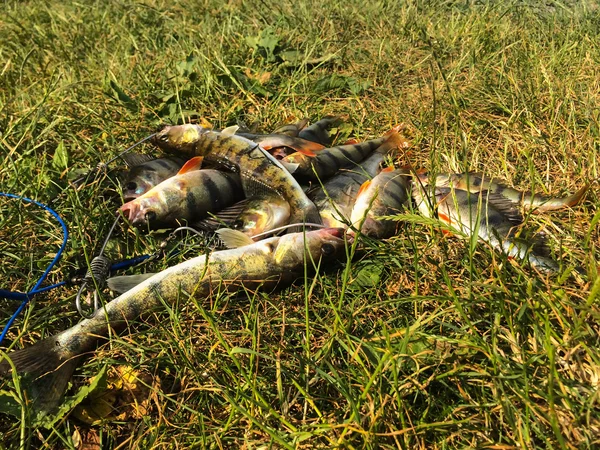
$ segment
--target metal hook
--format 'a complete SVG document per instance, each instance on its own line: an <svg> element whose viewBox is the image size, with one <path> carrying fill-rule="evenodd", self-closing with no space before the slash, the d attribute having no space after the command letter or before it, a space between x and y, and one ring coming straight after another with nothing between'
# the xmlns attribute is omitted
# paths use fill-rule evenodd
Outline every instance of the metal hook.
<svg viewBox="0 0 600 450"><path fill-rule="evenodd" d="M85 319L91 318L99 307L99 300L98 293L96 289L94 289L94 299L93 306L94 308L91 314L88 315L83 309L81 302L81 296L83 292L87 287L87 282L84 282L80 287L76 296L75 304L77 310L81 316Z"/></svg>

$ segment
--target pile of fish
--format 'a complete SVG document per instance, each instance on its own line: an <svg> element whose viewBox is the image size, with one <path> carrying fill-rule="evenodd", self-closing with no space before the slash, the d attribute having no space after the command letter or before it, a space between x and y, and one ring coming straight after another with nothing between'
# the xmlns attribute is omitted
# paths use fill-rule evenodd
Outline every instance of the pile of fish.
<svg viewBox="0 0 600 450"><path fill-rule="evenodd" d="M397 126L381 137L360 143L352 140L333 147L330 131L342 122L338 117L327 117L308 127L306 120L281 127L269 134L254 134L231 127L221 131L214 131L192 124L165 127L151 139L155 145L172 156L140 162L141 154L125 157L131 168L125 184L124 195L126 202L120 209L133 224L156 228L186 223L209 233L224 227L238 230L251 237L291 224L310 223L347 229L349 234L360 233L381 240L396 234L397 223L388 217L402 213L413 198L418 210L426 217L435 217L468 236L474 233L497 249L503 249L509 256L527 260L534 266L545 271L556 270L556 264L536 252L544 247L531 239L522 238L523 210L537 213L571 207L580 202L588 188L588 184L567 198L553 198L513 189L498 180L476 173L430 175L422 171L411 171L408 163L396 169L393 163L398 161L408 144Z"/></svg>
<svg viewBox="0 0 600 450"><path fill-rule="evenodd" d="M544 273L558 270L558 264L546 254L541 240L528 238L524 232L522 210L541 212L570 207L580 202L587 189L586 185L572 196L560 199L516 191L498 181L476 173L432 175L405 167L394 167L408 144L401 134L401 127L395 127L381 137L363 142L349 141L334 146L331 130L339 126L341 121L336 117L327 117L309 126L306 120L281 127L269 134L257 134L234 127L216 131L192 124L164 127L150 141L169 155L156 159L142 155L128 155L126 161L130 167L123 189L124 204L119 210L131 223L144 229L188 225L208 233L216 233L227 248L194 258L157 273L111 279L112 290L123 293L99 310L90 318L61 333L9 354L16 371L24 376L21 383L36 408L49 412L59 404L73 372L83 357L109 336L111 330L122 332L128 323L159 307L163 302L173 302L181 295L207 296L216 291L233 291L261 286L271 289L291 282L308 268L346 257L346 245L360 234L379 239L389 238L398 231L398 222L392 219L413 204L424 216L438 219L456 233L476 236L510 257L526 261ZM11 366L5 358L0 363L0 374L10 374ZM261 240L269 232L283 234ZM306 231L307 227L321 227L315 231Z"/></svg>

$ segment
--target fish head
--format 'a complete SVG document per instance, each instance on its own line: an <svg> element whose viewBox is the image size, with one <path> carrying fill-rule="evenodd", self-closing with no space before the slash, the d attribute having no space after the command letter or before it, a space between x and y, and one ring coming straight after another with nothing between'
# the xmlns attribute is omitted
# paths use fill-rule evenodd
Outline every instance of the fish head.
<svg viewBox="0 0 600 450"><path fill-rule="evenodd" d="M161 213L160 204L158 200L152 196L147 196L145 195L134 200L128 202L119 208L119 211L122 212L126 219L131 222L135 226L146 227L155 224L161 220Z"/></svg>
<svg viewBox="0 0 600 450"><path fill-rule="evenodd" d="M340 258L345 255L346 241L345 230L341 228L324 228L306 233L301 232L288 234L281 237L274 251L274 262L278 267L287 268L294 268L304 264L305 261L332 261Z"/></svg>
<svg viewBox="0 0 600 450"><path fill-rule="evenodd" d="M200 138L207 130L195 124L182 124L184 125L169 126L165 126L152 137L151 142L163 150L168 152L175 153L192 154L194 150L194 147Z"/></svg>
<svg viewBox="0 0 600 450"><path fill-rule="evenodd" d="M146 173L141 171L136 171L136 173L132 172L128 175L123 188L123 197L126 202L128 202L137 198L146 193L160 182L160 180L155 180L154 173L150 172Z"/></svg>
<svg viewBox="0 0 600 450"><path fill-rule="evenodd" d="M238 230L249 236L253 236L287 224L290 216L291 211L289 203L281 198L269 198L263 199L251 200L248 205L240 215L232 227Z"/></svg>

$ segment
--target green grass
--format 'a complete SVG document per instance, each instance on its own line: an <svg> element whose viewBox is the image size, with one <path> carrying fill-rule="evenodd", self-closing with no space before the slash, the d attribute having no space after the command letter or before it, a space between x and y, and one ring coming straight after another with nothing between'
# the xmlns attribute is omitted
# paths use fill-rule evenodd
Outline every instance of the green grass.
<svg viewBox="0 0 600 450"><path fill-rule="evenodd" d="M413 145L409 157L412 164L434 171L484 171L520 188L562 195L599 176L600 108L600 10L594 2L455 2L451 1L365 2L171 2L150 0L138 3L3 2L0 25L0 190L50 202L67 221L71 235L67 251L48 282L60 281L96 254L118 205L115 183L106 177L76 192L68 182L154 130L161 123L203 118L219 128L241 121L267 131L286 121L335 114L346 115L351 134L359 138L376 137L401 121L409 125ZM135 367L144 407L135 412L126 398L117 412L92 425L68 415L51 429L30 430L26 421L7 416L0 417L0 448L70 448L74 438L99 441L107 448L466 448L588 448L600 445L600 346L598 292L598 198L595 188L577 210L527 218L530 228L546 230L551 248L564 268L581 265L587 272L580 281L563 275L546 279L479 244L448 238L430 224L407 221L398 236L383 243L368 243L368 251L350 263L324 271L274 296L260 292L180 301L155 318L106 344L76 372L74 387L83 386L107 364L111 381L118 368ZM0 198L0 287L25 291L33 286L60 244L60 228L35 208ZM2 344L20 348L76 323L74 286L35 297ZM107 251L114 260L155 251L161 238L123 229L111 243ZM0 323L4 325L18 304L0 299ZM188 238L189 251L182 258L200 250L197 240ZM178 259L153 263L156 270ZM2 389L15 389L11 380Z"/></svg>

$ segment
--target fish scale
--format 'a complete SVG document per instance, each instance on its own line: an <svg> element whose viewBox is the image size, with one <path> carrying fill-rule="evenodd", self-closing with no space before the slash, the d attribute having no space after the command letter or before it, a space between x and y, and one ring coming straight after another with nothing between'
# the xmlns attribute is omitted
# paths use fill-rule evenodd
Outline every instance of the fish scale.
<svg viewBox="0 0 600 450"><path fill-rule="evenodd" d="M149 225L154 226L175 224L181 221L192 221L202 219L212 212L216 212L235 203L241 199L241 183L238 175L210 169L195 170L172 177L164 181L143 195L127 203L120 208L134 225Z"/></svg>

